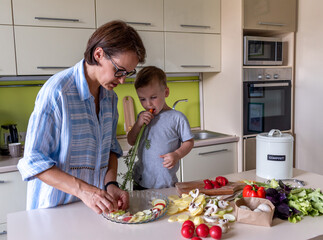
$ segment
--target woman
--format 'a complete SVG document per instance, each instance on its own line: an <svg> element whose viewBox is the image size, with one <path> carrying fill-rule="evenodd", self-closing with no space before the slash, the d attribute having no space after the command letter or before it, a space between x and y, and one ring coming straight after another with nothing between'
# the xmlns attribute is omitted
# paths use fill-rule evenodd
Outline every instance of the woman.
<svg viewBox="0 0 323 240"><path fill-rule="evenodd" d="M124 82L126 77L135 74L138 62L144 62L146 52L141 39L135 29L120 21L113 21L102 26L95 31L89 40L83 59L73 67L54 75L44 84L37 97L34 110L28 124L24 157L19 161L18 168L24 180L28 181L27 200L27 209L46 208L81 200L89 207L99 214L119 209L127 209L129 200L128 193L119 189L116 181L117 173L117 158L122 155L122 150L116 138L116 131L118 118L117 103L117 97L113 89L119 84Z"/></svg>

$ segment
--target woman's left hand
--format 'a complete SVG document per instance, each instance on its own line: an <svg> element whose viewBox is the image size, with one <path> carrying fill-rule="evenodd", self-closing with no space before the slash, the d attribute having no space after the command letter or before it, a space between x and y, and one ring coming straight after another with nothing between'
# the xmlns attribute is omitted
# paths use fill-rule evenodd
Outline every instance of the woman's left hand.
<svg viewBox="0 0 323 240"><path fill-rule="evenodd" d="M112 184L107 187L107 192L116 200L118 204L118 208L124 210L128 208L129 204L129 195L127 191L122 190L116 186Z"/></svg>

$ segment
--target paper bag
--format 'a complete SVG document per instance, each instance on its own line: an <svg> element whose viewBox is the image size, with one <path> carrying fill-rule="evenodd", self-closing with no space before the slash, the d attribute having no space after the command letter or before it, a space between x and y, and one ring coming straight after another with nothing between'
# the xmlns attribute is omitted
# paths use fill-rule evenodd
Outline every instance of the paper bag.
<svg viewBox="0 0 323 240"><path fill-rule="evenodd" d="M275 207L271 202L271 201L263 198L251 197L247 197L239 199L235 203L235 209L236 217L238 222L250 224L255 225L270 227L271 226ZM271 211L269 212L254 212L253 210L257 208L261 203L265 203L271 207ZM241 205L244 205L250 208L251 210L240 208Z"/></svg>

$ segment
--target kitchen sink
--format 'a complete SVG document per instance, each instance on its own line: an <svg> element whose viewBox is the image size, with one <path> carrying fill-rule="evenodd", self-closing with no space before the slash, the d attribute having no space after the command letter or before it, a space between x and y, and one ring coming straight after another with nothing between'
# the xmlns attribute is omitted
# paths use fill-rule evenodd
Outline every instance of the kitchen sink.
<svg viewBox="0 0 323 240"><path fill-rule="evenodd" d="M193 130L192 132L194 136L194 140L204 140L208 139L217 138L225 137L229 136L229 135L216 132L209 131L205 130Z"/></svg>

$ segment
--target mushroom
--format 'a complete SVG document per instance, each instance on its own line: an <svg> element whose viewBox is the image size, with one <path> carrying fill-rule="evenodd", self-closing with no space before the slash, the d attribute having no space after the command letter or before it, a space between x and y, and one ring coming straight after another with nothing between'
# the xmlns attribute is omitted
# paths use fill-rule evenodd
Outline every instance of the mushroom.
<svg viewBox="0 0 323 240"><path fill-rule="evenodd" d="M222 200L218 201L218 206L223 209L225 209L229 204L229 202L227 201Z"/></svg>
<svg viewBox="0 0 323 240"><path fill-rule="evenodd" d="M196 190L191 190L189 193L189 195L193 198L192 203L195 199L196 198L199 196L199 189L194 189Z"/></svg>
<svg viewBox="0 0 323 240"><path fill-rule="evenodd" d="M213 223L218 221L218 217L216 216L208 216L204 215L204 219L206 222Z"/></svg>
<svg viewBox="0 0 323 240"><path fill-rule="evenodd" d="M221 227L222 231L222 233L226 233L227 232L229 228L229 224L227 223L230 222L226 219L220 219L217 225Z"/></svg>
<svg viewBox="0 0 323 240"><path fill-rule="evenodd" d="M218 209L218 206L217 206L215 201L213 199L213 202L211 198L208 203L207 203L205 208L206 210L204 214L205 215L211 215L212 213L216 213Z"/></svg>

